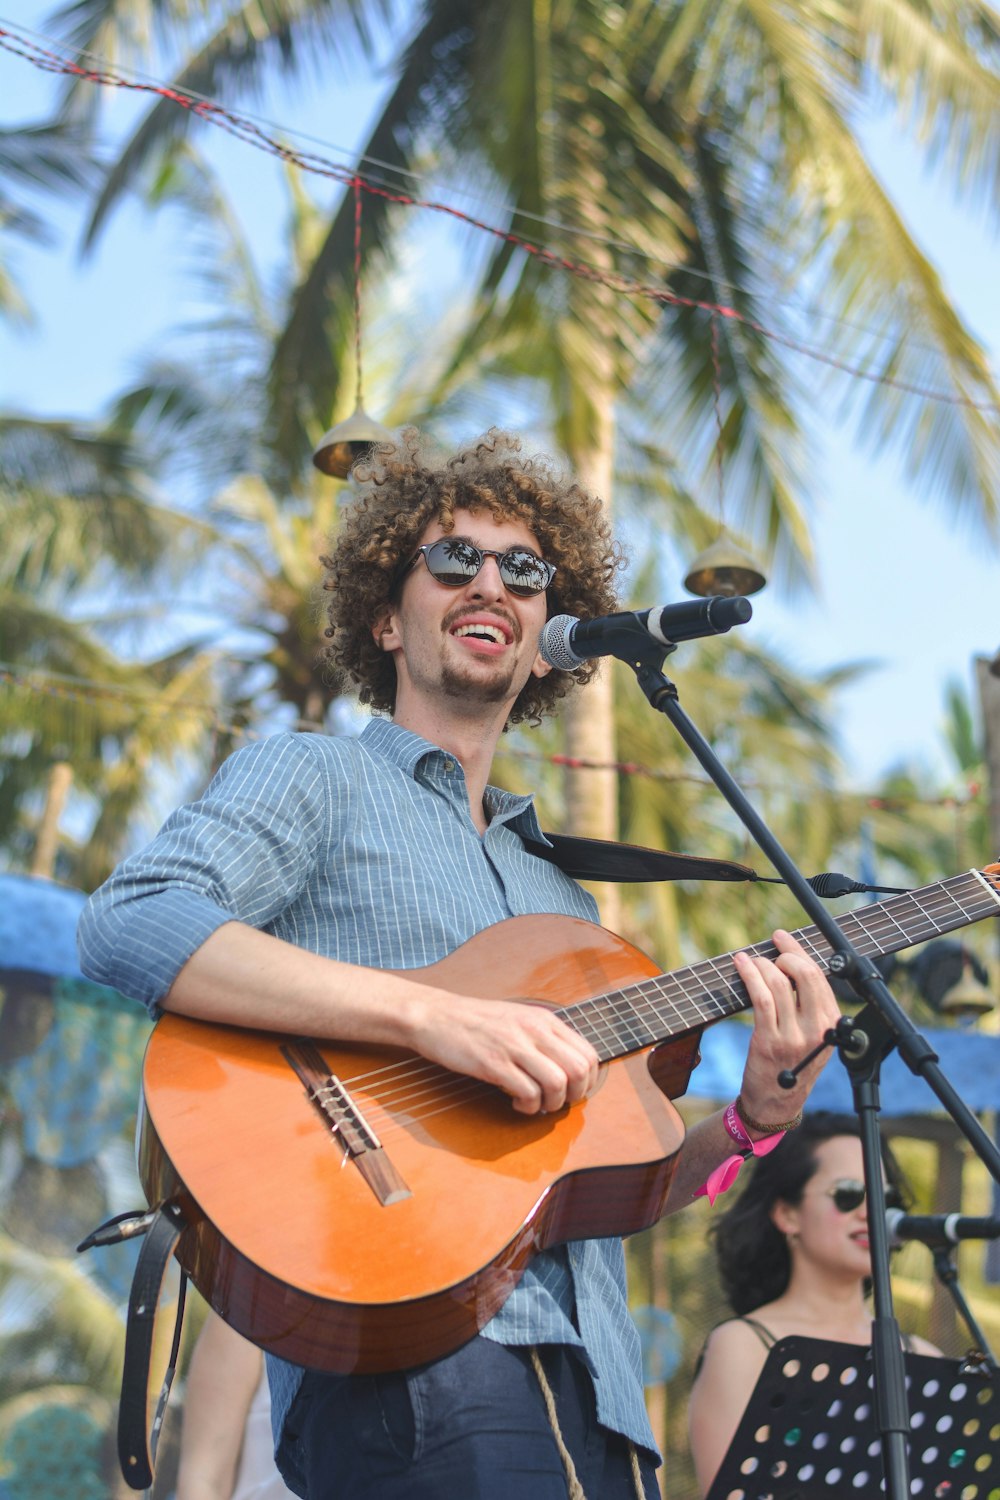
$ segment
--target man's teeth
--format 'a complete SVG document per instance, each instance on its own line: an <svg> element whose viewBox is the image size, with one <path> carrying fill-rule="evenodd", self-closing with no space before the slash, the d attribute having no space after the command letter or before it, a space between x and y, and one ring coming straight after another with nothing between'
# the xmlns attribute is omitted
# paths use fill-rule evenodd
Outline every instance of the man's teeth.
<svg viewBox="0 0 1000 1500"><path fill-rule="evenodd" d="M452 634L456 636L480 636L491 640L498 644L506 644L506 637L504 633L499 627L483 624L470 624L457 626Z"/></svg>

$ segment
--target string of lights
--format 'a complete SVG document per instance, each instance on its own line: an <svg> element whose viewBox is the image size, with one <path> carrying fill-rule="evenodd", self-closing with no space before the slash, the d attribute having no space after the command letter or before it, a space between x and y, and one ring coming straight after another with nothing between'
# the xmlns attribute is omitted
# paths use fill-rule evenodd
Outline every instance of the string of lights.
<svg viewBox="0 0 1000 1500"><path fill-rule="evenodd" d="M710 270L671 260L632 242L579 223L573 223L503 201L495 209L518 221L627 254L631 259L657 265L665 273L682 272L688 278L709 283L733 293L738 287ZM242 115L257 125L278 131L287 139L299 141L354 160L354 171L364 165L370 180L385 187L403 181L421 185L429 180L429 175L365 152L358 154L327 139L245 109ZM895 340L895 334L858 320L829 312L814 300L801 297L795 288L785 286L776 300L772 289L750 289L808 317L860 333L876 341ZM108 72L109 64L99 55L22 26L14 27L0 16L0 38L8 26L12 35L63 55L94 63L101 72ZM129 75L135 82L160 87L160 81L136 68L129 68L119 62L118 73ZM480 196L475 188L452 182L447 189L453 197L478 201ZM192 89L179 90L190 100L213 106L216 102ZM915 349L930 350L934 347L911 335L910 342ZM0 45L19 56L16 46L0 40Z"/></svg>
<svg viewBox="0 0 1000 1500"><path fill-rule="evenodd" d="M131 687L35 669L27 670L0 661L0 687L73 702L114 702L134 706L144 715L162 714L174 718L183 713L204 719L206 730L252 740L261 736L246 723L224 717L213 703L170 700L164 703L148 692ZM569 771L611 771L622 776L634 776L660 781L708 786L714 785L709 778L686 772L652 767L631 761L600 761L566 754L532 751L509 745L500 745L496 756L547 764ZM961 808L979 802L983 789L979 783L971 780L960 793L933 797L894 793L888 796L861 791L843 794L871 809L898 810L911 806ZM323 732L323 725L301 721L297 727ZM754 782L754 790L769 791L764 783ZM773 786L770 791L788 790L786 786Z"/></svg>
<svg viewBox="0 0 1000 1500"><path fill-rule="evenodd" d="M378 181L372 172L360 173L355 164L343 164L279 141L247 115L240 114L212 100L161 83L128 78L119 72L82 63L0 26L0 47L43 70L74 77L98 86L154 95L225 131L240 140L308 172L335 181L359 194L364 192L394 204L446 215L508 244L557 271L601 284L614 292L666 306L704 312L713 318L727 318L807 359L824 364L853 379L889 387L923 399L974 410L997 412L1000 408L995 401L978 401L960 393L940 390L847 361L790 334L765 325L727 304L679 295L663 286L640 280L560 254L544 245L488 222L450 204L389 188Z"/></svg>

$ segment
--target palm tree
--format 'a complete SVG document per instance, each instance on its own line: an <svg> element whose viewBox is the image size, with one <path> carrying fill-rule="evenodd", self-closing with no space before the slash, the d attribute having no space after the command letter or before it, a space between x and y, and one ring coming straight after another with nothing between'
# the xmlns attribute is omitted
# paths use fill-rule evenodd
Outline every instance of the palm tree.
<svg viewBox="0 0 1000 1500"><path fill-rule="evenodd" d="M601 272L657 283L663 294L731 307L742 316L723 320L724 437L749 481L744 504L791 553L804 551L789 372L760 322L788 335L787 288L817 277L830 316L840 320L831 352L842 359L877 357L879 372L994 404L997 396L986 365L863 157L852 120L867 97L894 100L940 153L962 154L957 187L995 197L998 81L995 12L976 0L876 5L842 14L807 5L792 16L771 1L693 0L672 6L557 5L542 16L526 3L470 6L439 0L424 6L396 63L396 82L364 148L388 170L439 161L439 175L460 183L469 176L496 208L497 227L515 230L533 218L587 226L587 236L547 227L546 245ZM679 427L704 448L713 376L706 319L697 309L669 303L665 318L589 278L560 278L508 242L499 241L479 275L486 315L470 337L505 332L520 347L535 331L535 348L562 386L557 431L567 453L591 445L608 403L644 370L660 383L664 365L642 365L643 335L657 325ZM277 10L265 26L238 11L191 55L174 84L233 98L256 82L282 44L287 67L301 66L304 43L336 50L351 27L370 48L377 8L341 16L331 5ZM317 407L327 410L338 361L326 338L329 315L349 287L354 205L347 194L297 291L295 309L272 365L272 413L281 430L303 384ZM915 468L935 443L937 480L948 480L952 504L977 505L984 520L995 516L989 412L914 401ZM121 195L191 123L191 115L161 100L142 121L110 172L90 220L91 240ZM128 14L91 9L75 42L119 46L128 34ZM866 414L885 436L899 417L900 395L875 384ZM388 251L386 202L366 198L366 239L372 253ZM309 440L299 419L298 452L305 457Z"/></svg>
<svg viewBox="0 0 1000 1500"><path fill-rule="evenodd" d="M507 238L479 261L477 312L454 368L463 372L482 347L499 351L546 386L550 425L582 481L610 499L615 477L617 411L627 411L626 396L669 392L652 435L695 493L706 495L716 423L740 506L732 520L762 534L788 575L809 569L800 372L775 338L801 342L803 318L789 302L787 288L813 284L836 322L825 354L900 383L873 382L862 415L875 441L906 440L913 474L993 530L996 523L997 393L986 363L865 159L853 123L868 98L893 102L937 152L961 158L958 187L995 195L998 90L995 11L980 0L912 0L837 11L810 4L791 13L773 1L691 0L674 6L562 4L542 10L522 0L472 6L427 0L397 58L394 84L362 151L390 173L435 161L444 181L474 183L500 229L513 233L542 221L550 253L585 265L585 275L560 274ZM346 193L300 283L271 364L268 411L271 444L293 474L301 468L339 378L351 273L354 203ZM370 50L378 9L324 5L231 14L213 34L202 26L174 86L235 100L275 58L299 67L306 42L334 54L346 35ZM124 190L152 172L192 117L162 100L142 120L109 173L90 220L92 241ZM574 752L598 762L615 758L609 680L569 717ZM596 772L570 786L570 821L582 832L614 833L614 778ZM91 8L73 40L106 50L128 38L128 14ZM392 221L384 197L366 197L366 256L390 254ZM939 386L945 401L919 400L904 387ZM652 285L654 296L615 294L622 282ZM696 304L729 308L735 316L713 315ZM587 235L551 227L587 225Z"/></svg>
<svg viewBox="0 0 1000 1500"><path fill-rule="evenodd" d="M103 879L131 836L132 822L164 768L199 781L248 730L292 724L320 728L343 686L317 669L321 646L318 559L336 525L336 489L309 464L290 477L282 456L270 447L260 399L271 348L282 331L283 291L266 291L245 238L208 166L182 145L158 189L199 224L209 318L184 333L176 359L163 354L114 403L104 430L84 431L13 418L0 425L0 464L12 498L8 552L0 568L0 621L9 653L7 737L0 743L0 829L18 862L27 863L45 783L53 764L72 758L80 800L90 806L87 837L75 845L64 838L59 873L88 889ZM319 219L291 172L291 265L307 264ZM155 481L164 476L187 494L184 512L160 504ZM144 644L166 632L171 648L151 654Z"/></svg>
<svg viewBox="0 0 1000 1500"><path fill-rule="evenodd" d="M954 678L946 685L942 733L952 775L945 775L919 763L895 765L881 778L867 814L873 846L882 864L880 876L891 881L924 883L948 873L991 861L997 852L991 848L989 826L989 790L983 746L979 738L969 694Z"/></svg>
<svg viewBox="0 0 1000 1500"><path fill-rule="evenodd" d="M59 875L88 885L104 877L127 835L129 810L148 787L153 770L152 749L169 758L191 750L192 717L176 710L177 694L198 699L211 691L209 663L197 648L164 653L141 664L118 654L107 641L146 614L157 578L191 566L210 529L156 503L140 452L120 427L0 415L0 482L5 498L5 550L0 562L0 633L4 642L4 727L0 742L0 838L15 861L28 866L53 766L70 765L79 792L104 806L90 839L74 848L64 841ZM116 601L114 611L101 603L110 590Z"/></svg>

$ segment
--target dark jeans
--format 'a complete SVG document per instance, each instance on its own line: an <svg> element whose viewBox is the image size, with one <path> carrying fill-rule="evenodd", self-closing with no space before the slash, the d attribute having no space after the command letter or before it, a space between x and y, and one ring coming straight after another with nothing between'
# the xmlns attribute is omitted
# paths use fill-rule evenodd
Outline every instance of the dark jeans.
<svg viewBox="0 0 1000 1500"><path fill-rule="evenodd" d="M307 1372L288 1424L297 1434L309 1500L522 1500L567 1500L566 1476L528 1350L505 1347L477 1337L450 1357L405 1373L340 1379ZM559 1424L587 1500L637 1500L627 1441L597 1425L591 1378L582 1364L567 1350L549 1345L539 1352L555 1398ZM638 1450L646 1500L659 1500L653 1460L645 1450Z"/></svg>

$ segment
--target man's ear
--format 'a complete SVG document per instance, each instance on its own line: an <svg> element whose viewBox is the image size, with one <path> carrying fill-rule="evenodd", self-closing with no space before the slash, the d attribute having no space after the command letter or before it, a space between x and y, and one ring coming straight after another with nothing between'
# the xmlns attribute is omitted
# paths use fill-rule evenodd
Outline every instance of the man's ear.
<svg viewBox="0 0 1000 1500"><path fill-rule="evenodd" d="M550 673L553 669L549 663L545 661L540 652L537 652L531 670L531 674L538 678L543 678Z"/></svg>
<svg viewBox="0 0 1000 1500"><path fill-rule="evenodd" d="M372 635L378 647L384 651L390 651L401 645L401 639L398 630L393 605L387 601L377 612L372 627Z"/></svg>

